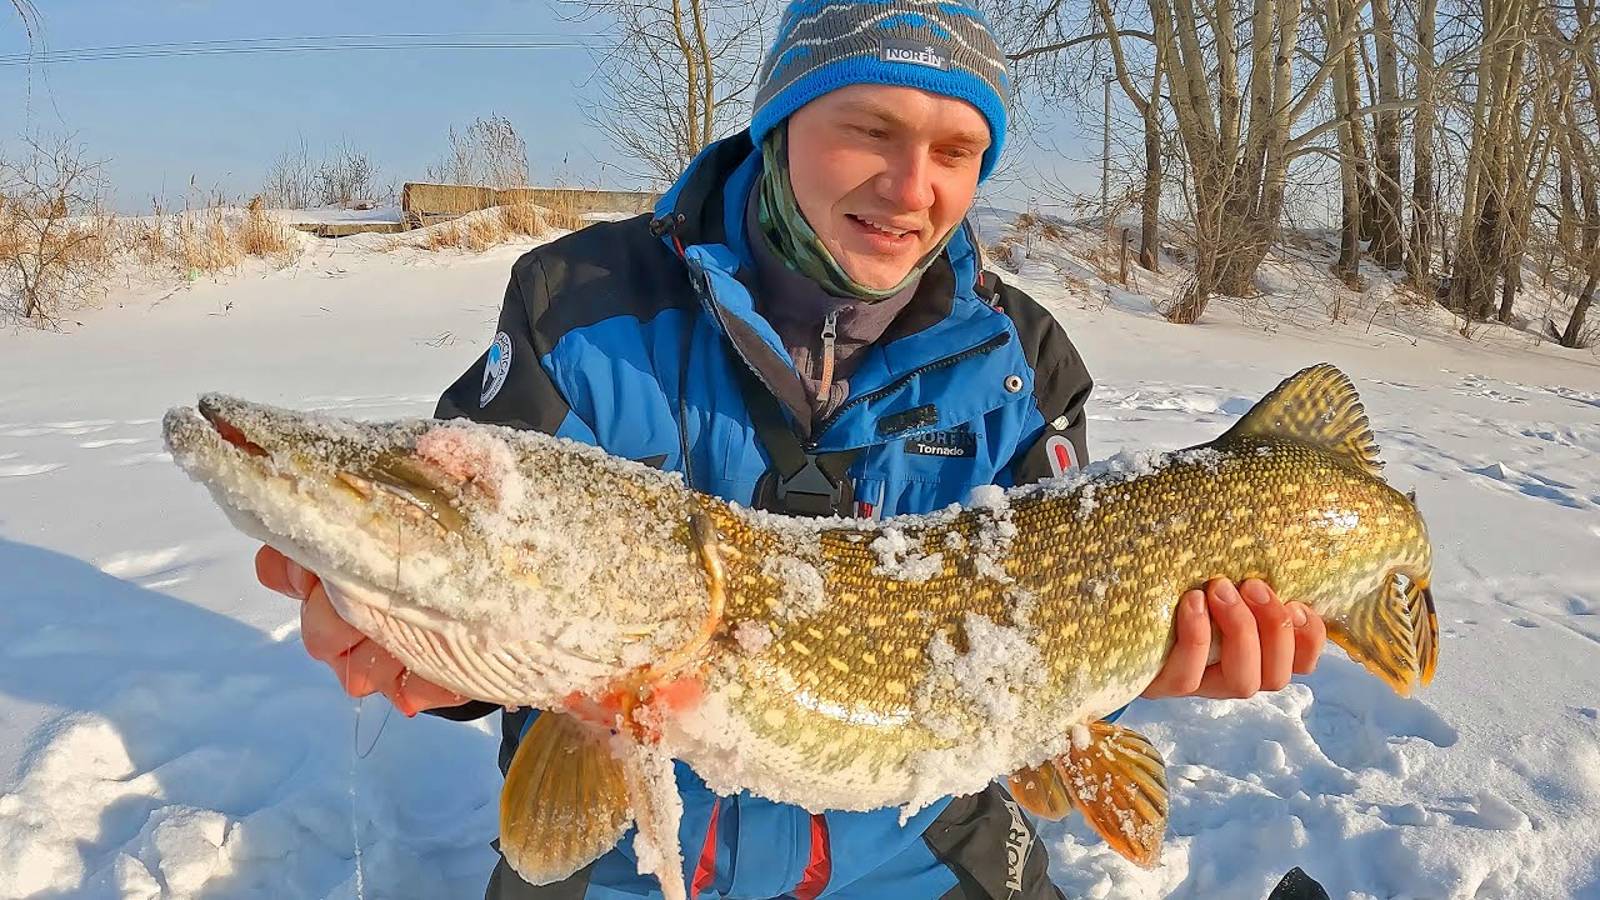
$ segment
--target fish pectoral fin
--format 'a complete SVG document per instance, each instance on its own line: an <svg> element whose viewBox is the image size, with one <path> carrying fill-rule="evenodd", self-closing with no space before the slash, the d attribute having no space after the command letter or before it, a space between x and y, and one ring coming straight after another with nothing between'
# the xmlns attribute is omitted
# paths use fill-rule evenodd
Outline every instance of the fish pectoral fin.
<svg viewBox="0 0 1600 900"><path fill-rule="evenodd" d="M1404 587L1395 573L1390 573L1376 592L1361 601L1345 616L1326 622L1328 637L1354 660L1382 679L1401 696L1409 696L1417 683L1431 682L1436 667L1438 648L1438 624L1431 591L1426 583L1411 578Z"/></svg>
<svg viewBox="0 0 1600 900"><path fill-rule="evenodd" d="M1019 805L1038 816L1053 821L1061 820L1073 810L1073 804L1070 793L1055 759L1051 759L1037 766L1024 768L1010 775L1007 780L1010 792Z"/></svg>
<svg viewBox="0 0 1600 900"><path fill-rule="evenodd" d="M1106 722L1087 724L1088 740L1080 746L1077 736L1068 752L1052 761L1062 790L1098 834L1116 851L1141 867L1153 867L1158 860L1168 818L1168 796L1163 758L1146 737L1132 730Z"/></svg>
<svg viewBox="0 0 1600 900"><path fill-rule="evenodd" d="M1363 406L1353 385L1347 376L1334 366L1324 363L1306 368L1285 380L1248 411L1231 429L1212 443L1225 444L1231 438L1269 438L1290 439L1319 448L1340 458L1377 478L1383 465Z"/></svg>
<svg viewBox="0 0 1600 900"><path fill-rule="evenodd" d="M615 846L633 819L623 764L611 755L607 734L558 712L541 713L521 742L507 772L501 797L500 848L510 866L524 879L535 886L564 879Z"/></svg>

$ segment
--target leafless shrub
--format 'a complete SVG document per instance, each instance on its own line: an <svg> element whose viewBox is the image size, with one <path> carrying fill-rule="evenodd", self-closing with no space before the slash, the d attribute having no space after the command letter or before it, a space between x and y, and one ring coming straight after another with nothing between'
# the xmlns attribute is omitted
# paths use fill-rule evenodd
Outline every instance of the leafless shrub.
<svg viewBox="0 0 1600 900"><path fill-rule="evenodd" d="M55 325L62 313L95 300L102 292L111 256L112 218L103 208L105 185L101 163L88 158L83 148L70 138L47 139L31 137L23 139L21 152L11 160L0 159L0 311L42 326Z"/></svg>
<svg viewBox="0 0 1600 900"><path fill-rule="evenodd" d="M262 195L267 205L278 208L300 209L312 206L319 194L318 174L321 167L313 163L306 145L302 139L298 147L283 151L272 163L262 190Z"/></svg>
<svg viewBox="0 0 1600 900"><path fill-rule="evenodd" d="M378 202L382 193L377 181L377 167L366 153L355 148L347 141L340 141L321 162L316 173L316 198L319 205L351 208Z"/></svg>
<svg viewBox="0 0 1600 900"><path fill-rule="evenodd" d="M525 143L507 117L492 115L486 118L477 118L459 134L452 125L448 131L448 151L439 161L427 167L425 179L434 183L467 185L481 185L499 188L524 186L528 184L529 170Z"/></svg>

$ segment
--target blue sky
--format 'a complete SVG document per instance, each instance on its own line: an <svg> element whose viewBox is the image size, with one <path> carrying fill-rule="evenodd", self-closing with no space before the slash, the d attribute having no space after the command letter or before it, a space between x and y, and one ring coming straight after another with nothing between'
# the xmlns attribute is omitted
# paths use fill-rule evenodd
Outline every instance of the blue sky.
<svg viewBox="0 0 1600 900"><path fill-rule="evenodd" d="M304 139L313 154L345 138L372 155L385 182L415 179L444 151L446 128L492 113L508 116L527 142L534 182L623 186L624 177L606 166L618 160L581 111L593 101L591 54L578 48L425 51L426 56L408 52L350 51L87 61L32 67L0 67L0 148L25 131L75 133L92 155L106 160L118 209L147 209L151 196L180 201L192 178L199 188L243 195L258 187L273 157ZM274 0L268 3L217 0L35 0L44 19L44 44L52 50L146 43L315 35L424 33L565 36L578 40L599 30L594 22L564 21L548 0ZM1091 188L1099 168L1021 147L1024 165L1059 171L1078 187ZM1052 139L1074 155L1093 157L1099 141L1082 141L1076 121L1069 116L1053 123ZM0 55L28 49L18 21L7 10L0 22Z"/></svg>

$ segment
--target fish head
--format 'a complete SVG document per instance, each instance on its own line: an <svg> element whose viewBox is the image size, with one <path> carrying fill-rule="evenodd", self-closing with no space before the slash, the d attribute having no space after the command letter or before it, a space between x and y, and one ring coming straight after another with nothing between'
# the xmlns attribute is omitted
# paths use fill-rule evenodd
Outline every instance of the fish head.
<svg viewBox="0 0 1600 900"><path fill-rule="evenodd" d="M208 394L194 407L171 410L163 421L166 440L176 462L206 487L239 530L276 548L318 574L342 617L428 679L472 698L541 708L574 694L593 694L689 641L708 615L707 585L684 506L687 494L673 477L546 435L473 424L422 420L368 424Z"/></svg>

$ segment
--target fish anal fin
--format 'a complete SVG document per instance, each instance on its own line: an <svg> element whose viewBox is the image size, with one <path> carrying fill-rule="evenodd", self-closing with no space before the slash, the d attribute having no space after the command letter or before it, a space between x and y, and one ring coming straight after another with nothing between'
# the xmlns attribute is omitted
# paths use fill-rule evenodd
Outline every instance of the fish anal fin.
<svg viewBox="0 0 1600 900"><path fill-rule="evenodd" d="M612 756L608 746L609 735L561 713L545 712L539 716L521 742L506 775L501 797L500 848L510 866L525 880L537 886L566 878L613 847L623 836L632 820L627 781L622 764Z"/></svg>
<svg viewBox="0 0 1600 900"><path fill-rule="evenodd" d="M1285 380L1254 406L1215 443L1227 443L1230 438L1283 439L1293 440L1325 450L1374 477L1378 476L1382 466L1376 442L1357 392L1349 378L1336 367L1325 363L1306 368Z"/></svg>
<svg viewBox="0 0 1600 900"><path fill-rule="evenodd" d="M1073 807L1071 797L1060 770L1053 759L1040 765L1022 769L1010 775L1007 780L1010 793L1019 805L1036 815L1051 821L1060 820L1070 813Z"/></svg>
<svg viewBox="0 0 1600 900"><path fill-rule="evenodd" d="M1328 637L1352 658L1383 680L1400 696L1409 696L1416 685L1430 682L1436 669L1438 649L1438 624L1431 591L1427 583L1411 580L1403 587L1396 573L1389 573L1377 591L1360 602L1346 615L1326 622Z"/></svg>
<svg viewBox="0 0 1600 900"><path fill-rule="evenodd" d="M1087 741L1077 728L1069 751L1052 761L1068 796L1093 829L1116 851L1141 867L1153 867L1158 861L1168 819L1168 796L1163 758L1146 737L1132 730L1106 722L1087 724Z"/></svg>

